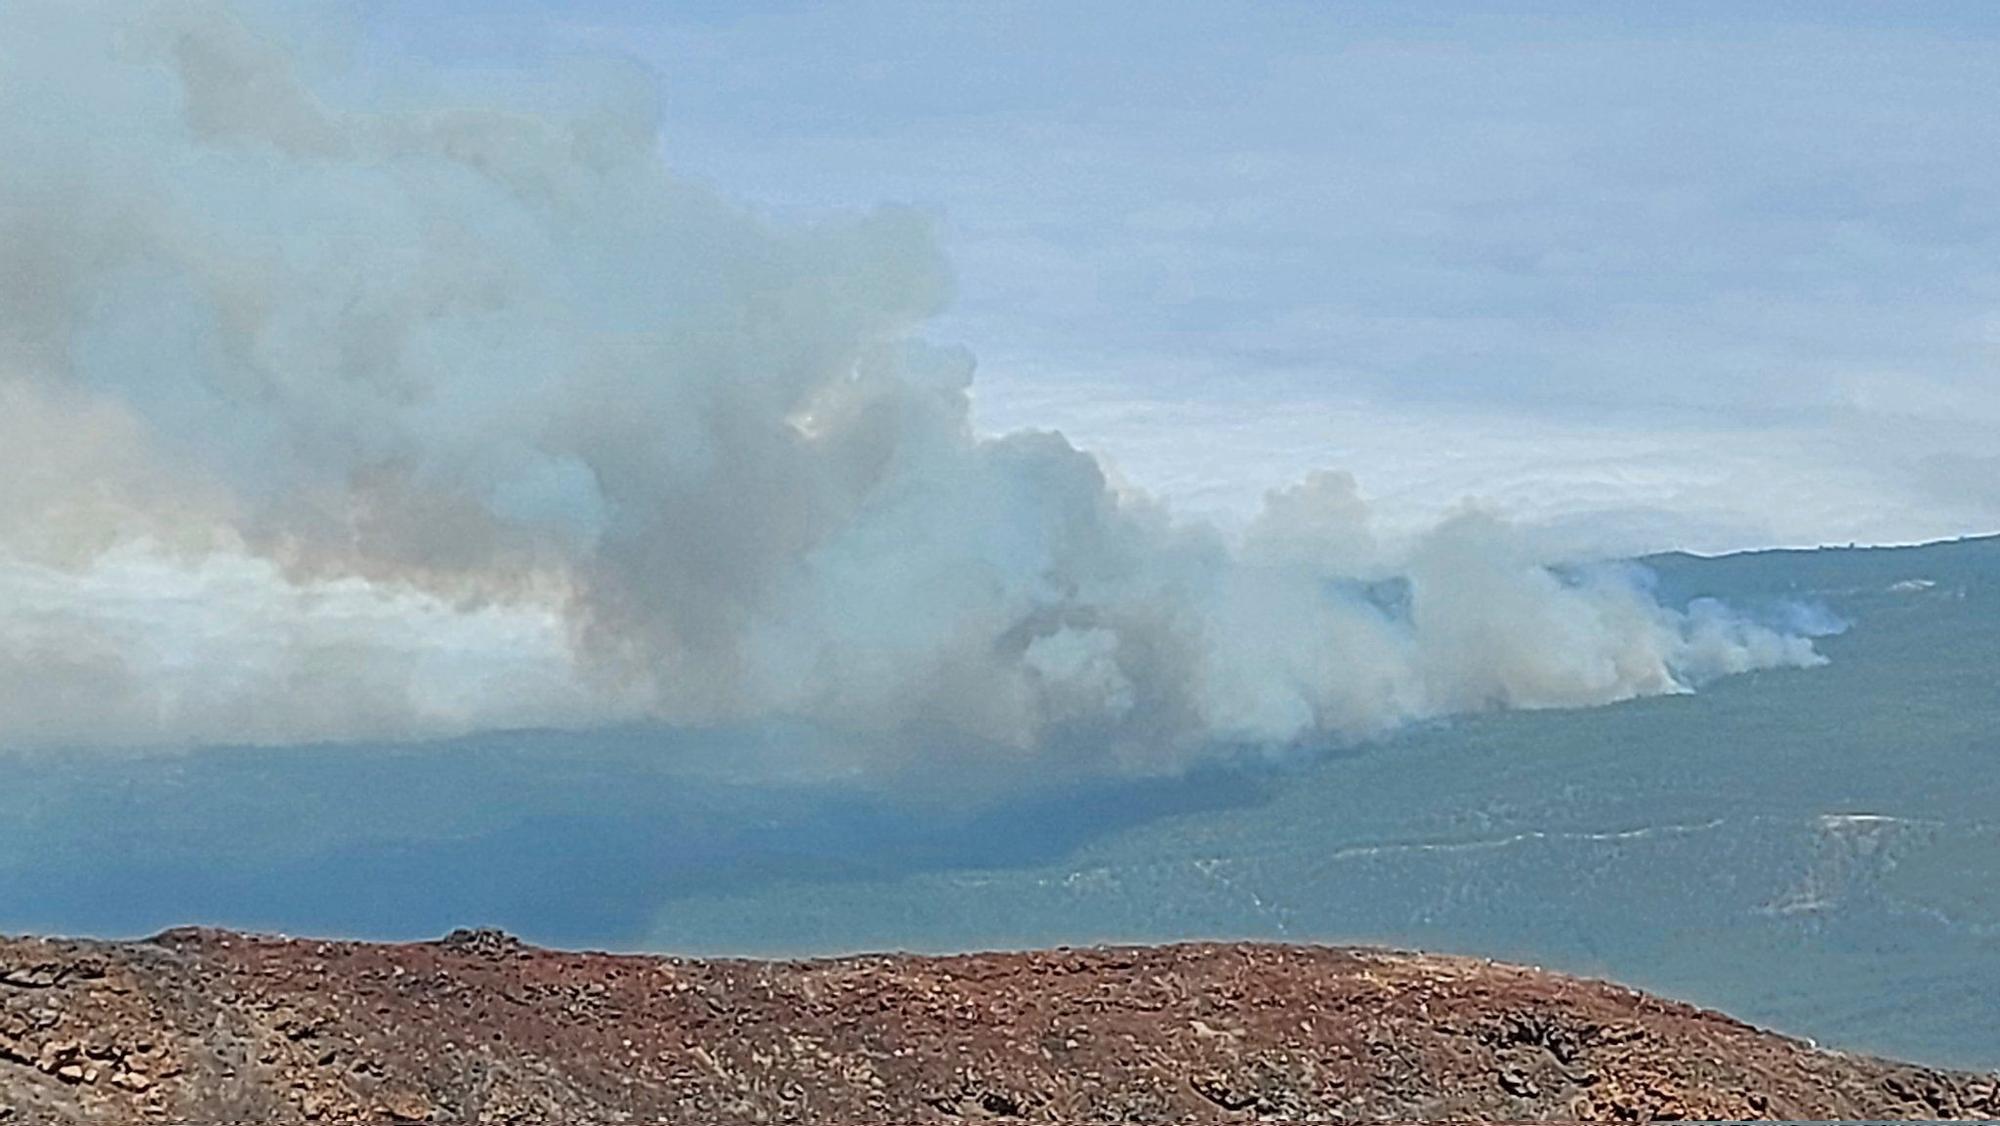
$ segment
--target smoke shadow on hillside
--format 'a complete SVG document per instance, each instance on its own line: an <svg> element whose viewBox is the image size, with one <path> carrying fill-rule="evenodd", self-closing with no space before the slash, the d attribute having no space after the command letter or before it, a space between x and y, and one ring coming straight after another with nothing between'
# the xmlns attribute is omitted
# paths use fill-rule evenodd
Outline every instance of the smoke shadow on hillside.
<svg viewBox="0 0 2000 1126"><path fill-rule="evenodd" d="M422 745L237 748L129 758L24 758L9 764L12 792L0 838L0 926L15 930L129 936L186 923L387 939L422 938L463 925L498 925L547 944L620 947L638 944L662 907L683 896L786 882L836 883L942 869L1004 868L1049 863L1102 835L1167 815L1264 803L1273 784L1268 771L1249 766L1204 768L1178 777L1077 779L950 794L949 769L922 792L873 787L851 780L768 782L695 768L700 763L750 763L786 733L629 729L585 733L517 733Z"/></svg>

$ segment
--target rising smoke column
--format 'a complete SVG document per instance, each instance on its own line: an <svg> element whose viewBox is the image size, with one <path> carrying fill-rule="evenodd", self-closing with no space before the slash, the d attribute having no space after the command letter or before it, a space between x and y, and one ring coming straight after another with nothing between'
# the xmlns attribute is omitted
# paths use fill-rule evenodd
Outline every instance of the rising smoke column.
<svg viewBox="0 0 2000 1126"><path fill-rule="evenodd" d="M919 336L949 296L950 276L925 215L895 207L819 224L774 224L672 174L659 153L660 121L642 81L522 85L532 94L449 94L449 75L395 83L339 70L227 5L61 3L0 8L0 607L0 745L282 741L633 719L716 725L787 717L846 734L889 764L945 746L1077 769L1170 770L1218 745L1274 747L1377 733L1414 717L1493 707L1575 706L1681 690L1728 671L1817 660L1809 643L1711 612L1696 620L1662 607L1618 570L1552 569L1501 522L1470 512L1407 545L1378 544L1352 478L1330 472L1275 491L1239 545L1107 480L1099 462L1052 432L979 437L968 422L972 357Z"/></svg>

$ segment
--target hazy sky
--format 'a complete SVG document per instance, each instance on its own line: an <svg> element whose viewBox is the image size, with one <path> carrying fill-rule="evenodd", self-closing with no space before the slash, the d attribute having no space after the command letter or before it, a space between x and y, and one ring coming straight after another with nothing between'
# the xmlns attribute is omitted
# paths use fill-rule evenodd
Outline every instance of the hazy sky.
<svg viewBox="0 0 2000 1126"><path fill-rule="evenodd" d="M1607 546L1633 548L1907 540L2000 529L2000 121L1992 112L2000 11L1983 4L1350 4L684 4L454 0L372 5L359 20L366 49L496 72L565 56L622 55L642 62L665 91L664 144L672 165L775 212L808 214L909 200L942 215L958 280L956 303L930 334L969 345L981 360L977 399L984 427L1055 426L1186 509L1240 518L1266 490L1320 466L1352 470L1384 520L1421 520L1470 496Z"/></svg>

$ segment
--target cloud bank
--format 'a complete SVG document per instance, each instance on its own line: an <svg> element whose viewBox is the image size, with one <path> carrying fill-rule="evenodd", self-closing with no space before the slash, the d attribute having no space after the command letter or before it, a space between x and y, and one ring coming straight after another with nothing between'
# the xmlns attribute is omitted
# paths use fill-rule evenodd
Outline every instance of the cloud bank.
<svg viewBox="0 0 2000 1126"><path fill-rule="evenodd" d="M1239 541L1112 482L1098 461L1051 431L980 436L968 421L972 357L919 336L951 292L928 216L891 207L833 222L777 224L672 174L660 151L661 118L642 81L531 75L499 92L455 87L452 76L357 73L223 5L26 4L0 13L0 440L7 483L0 507L0 746L270 742L646 719L701 725L787 719L850 735L874 766L909 766L940 745L1062 769L1171 770L1217 747L1276 747L1369 735L1419 717L1496 707L1576 706L1682 690L1731 671L1817 661L1809 642L1722 613L1661 607L1625 569L1551 566L1527 541L1490 517L1467 511L1418 536L1379 537L1352 477L1327 472L1275 491Z"/></svg>

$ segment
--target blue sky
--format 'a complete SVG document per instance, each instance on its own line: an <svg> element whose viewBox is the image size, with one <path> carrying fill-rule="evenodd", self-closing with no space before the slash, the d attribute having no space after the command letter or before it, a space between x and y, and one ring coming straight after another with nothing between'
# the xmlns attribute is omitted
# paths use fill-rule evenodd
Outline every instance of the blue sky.
<svg viewBox="0 0 2000 1126"><path fill-rule="evenodd" d="M1227 521L1266 490L1317 466L1351 469L1387 512L1423 519L1468 497L1617 547L1907 540L2000 527L2000 372L2000 124L1989 111L2000 18L1988 5L1505 5L944 5L644 4L378 4L362 17L370 48L494 70L566 56L638 59L664 92L663 144L673 165L773 212L811 214L909 200L942 215L958 277L957 301L932 334L968 344L980 358L979 405L988 427L1054 426L1109 456L1126 476Z"/></svg>

